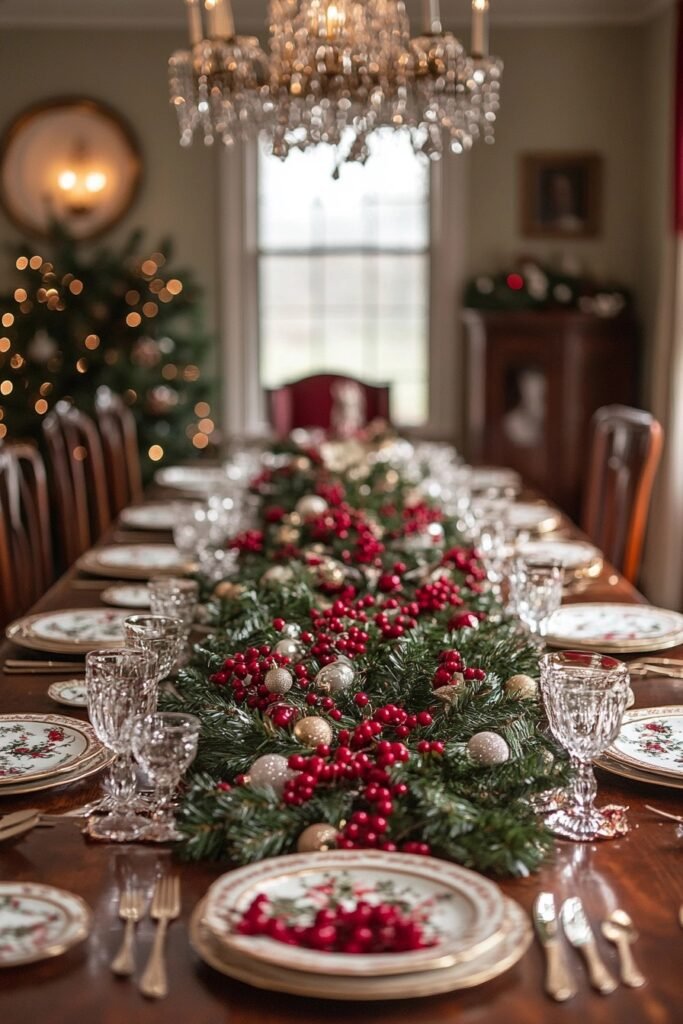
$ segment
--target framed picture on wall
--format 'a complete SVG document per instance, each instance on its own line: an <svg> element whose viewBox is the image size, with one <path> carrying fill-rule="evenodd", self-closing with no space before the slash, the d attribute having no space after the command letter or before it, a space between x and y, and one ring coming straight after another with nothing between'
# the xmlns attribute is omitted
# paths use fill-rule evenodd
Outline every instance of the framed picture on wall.
<svg viewBox="0 0 683 1024"><path fill-rule="evenodd" d="M602 158L596 153L557 152L553 153L528 153L522 155L520 165L521 202L520 204L522 237L533 238L579 239L595 237L599 234L601 225L602 173Z"/></svg>

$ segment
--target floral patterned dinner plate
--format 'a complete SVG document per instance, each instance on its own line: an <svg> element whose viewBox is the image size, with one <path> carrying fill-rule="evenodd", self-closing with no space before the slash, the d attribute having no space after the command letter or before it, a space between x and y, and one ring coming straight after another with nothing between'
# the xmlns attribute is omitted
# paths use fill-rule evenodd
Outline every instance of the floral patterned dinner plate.
<svg viewBox="0 0 683 1024"><path fill-rule="evenodd" d="M241 868L218 879L208 891L203 923L225 947L257 960L304 972L360 976L385 975L428 970L471 958L498 941L504 915L503 892L490 880L456 865L433 858L366 850L362 851L336 851L278 857ZM361 899L371 904L393 903L421 923L432 946L399 953L353 954L319 951L288 945L263 936L248 936L237 933L234 926L258 894L265 894L279 915L285 915L292 923L310 925L318 910L338 904L355 906Z"/></svg>
<svg viewBox="0 0 683 1024"><path fill-rule="evenodd" d="M0 796L20 796L35 792L42 791L58 787L64 787L79 782L96 774L111 764L114 759L114 754L100 745L93 749L93 755L87 757L68 770L39 779L30 779L26 781L8 784L1 784L0 789Z"/></svg>
<svg viewBox="0 0 683 1024"><path fill-rule="evenodd" d="M80 897L52 886L35 883L0 882L0 967L10 967L34 962L62 954L74 945L86 938L90 929L91 913L87 905Z"/></svg>
<svg viewBox="0 0 683 1024"><path fill-rule="evenodd" d="M549 622L547 642L554 647L624 653L665 649L683 642L683 615L676 612L647 605L607 603L579 603L564 606L554 613Z"/></svg>
<svg viewBox="0 0 683 1024"><path fill-rule="evenodd" d="M170 573L180 573L188 569L187 562L175 546L168 544L142 544L128 545L122 544L92 549L79 559L77 565L80 570L96 575L143 579L159 574Z"/></svg>
<svg viewBox="0 0 683 1024"><path fill-rule="evenodd" d="M27 782L69 771L97 753L102 748L91 726L87 723L57 715L31 714L0 714L0 791L5 784Z"/></svg>
<svg viewBox="0 0 683 1024"><path fill-rule="evenodd" d="M633 710L625 713L619 734L607 753L614 759L631 765L643 771L683 778L683 706L668 706Z"/></svg>
<svg viewBox="0 0 683 1024"><path fill-rule="evenodd" d="M102 601L107 604L130 609L145 609L150 607L150 600L149 591L146 584L132 584L109 586L100 595Z"/></svg>
<svg viewBox="0 0 683 1024"><path fill-rule="evenodd" d="M10 641L28 648L57 653L85 653L100 647L116 646L124 642L123 625L127 612L88 608L35 614L15 621L7 627L6 634Z"/></svg>
<svg viewBox="0 0 683 1024"><path fill-rule="evenodd" d="M168 531L172 530L176 524L177 512L175 503L170 502L166 503L156 503L129 507L122 510L120 514L120 521L124 526L139 530Z"/></svg>
<svg viewBox="0 0 683 1024"><path fill-rule="evenodd" d="M67 680L58 681L51 684L48 689L48 696L57 703L69 706L82 708L87 707L87 693L85 680L81 678L76 678Z"/></svg>

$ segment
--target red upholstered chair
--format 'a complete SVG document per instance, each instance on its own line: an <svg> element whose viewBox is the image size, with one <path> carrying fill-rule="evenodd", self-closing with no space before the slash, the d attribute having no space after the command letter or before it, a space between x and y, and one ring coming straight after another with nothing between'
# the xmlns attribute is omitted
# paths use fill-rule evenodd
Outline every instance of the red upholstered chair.
<svg viewBox="0 0 683 1024"><path fill-rule="evenodd" d="M267 391L268 408L271 424L278 437L284 437L294 428L318 427L327 430L334 426L335 389L346 384L354 385L360 389L364 406L362 426L377 418L389 420L390 388L386 385L370 385L352 378L337 374L317 374L295 381Z"/></svg>
<svg viewBox="0 0 683 1024"><path fill-rule="evenodd" d="M663 444L663 431L658 421L649 412L613 404L597 410L592 419L592 439L583 509L582 528L608 559L631 582L635 582L638 576L652 490Z"/></svg>

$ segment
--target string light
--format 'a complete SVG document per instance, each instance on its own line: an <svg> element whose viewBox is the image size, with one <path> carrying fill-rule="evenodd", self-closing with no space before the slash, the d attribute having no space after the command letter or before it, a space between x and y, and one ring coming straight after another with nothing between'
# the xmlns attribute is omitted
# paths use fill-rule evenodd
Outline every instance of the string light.
<svg viewBox="0 0 683 1024"><path fill-rule="evenodd" d="M11 394L14 389L13 383L9 380L3 380L0 384L0 394L7 396Z"/></svg>
<svg viewBox="0 0 683 1024"><path fill-rule="evenodd" d="M153 277L156 273L158 269L158 263L153 259L148 259L143 262L141 266L141 270L144 275L148 277Z"/></svg>
<svg viewBox="0 0 683 1024"><path fill-rule="evenodd" d="M137 393L134 389L130 388L124 392L123 397L127 404L132 405L136 402L138 397Z"/></svg>
<svg viewBox="0 0 683 1024"><path fill-rule="evenodd" d="M197 433L192 439L192 444L198 449L204 449L208 446L209 442L209 438L205 434L201 433Z"/></svg>
<svg viewBox="0 0 683 1024"><path fill-rule="evenodd" d="M8 313L3 314L2 319L2 326L8 328L12 326L15 319L12 313L6 312Z"/></svg>
<svg viewBox="0 0 683 1024"><path fill-rule="evenodd" d="M79 462L83 462L87 459L88 455L87 449L83 446L78 445L74 448L72 452L74 459Z"/></svg>
<svg viewBox="0 0 683 1024"><path fill-rule="evenodd" d="M158 305L154 302L147 302L143 304L142 311L146 317L151 318L155 317L158 313Z"/></svg>
<svg viewBox="0 0 683 1024"><path fill-rule="evenodd" d="M183 378L185 381L192 382L199 380L200 376L200 370L196 365L192 364L188 364L185 368L183 372Z"/></svg>
<svg viewBox="0 0 683 1024"><path fill-rule="evenodd" d="M208 435L212 434L215 428L215 425L212 419L204 418L199 421L198 426L200 431Z"/></svg>
<svg viewBox="0 0 683 1024"><path fill-rule="evenodd" d="M25 302L28 297L26 290L22 288L17 288L14 293L14 298L17 303L21 303Z"/></svg>
<svg viewBox="0 0 683 1024"><path fill-rule="evenodd" d="M210 406L206 401L201 401L196 403L194 407L194 411L197 416L201 418L206 417L210 414Z"/></svg>
<svg viewBox="0 0 683 1024"><path fill-rule="evenodd" d="M34 406L35 410L38 415L43 415L47 412L48 404L46 400L41 398L36 401Z"/></svg>
<svg viewBox="0 0 683 1024"><path fill-rule="evenodd" d="M29 265L29 259L25 256L20 256L16 261L16 268L21 271L27 269Z"/></svg>
<svg viewBox="0 0 683 1024"><path fill-rule="evenodd" d="M100 339L98 335L94 334L90 334L85 338L84 343L85 346L88 350L92 351L96 350L100 344Z"/></svg>
<svg viewBox="0 0 683 1024"><path fill-rule="evenodd" d="M165 256L161 252L152 253L150 259L156 263L158 268L162 267L165 264L166 260Z"/></svg>
<svg viewBox="0 0 683 1024"><path fill-rule="evenodd" d="M37 270L41 268L43 261L39 255L35 255L30 258L29 263L29 267L33 270Z"/></svg>
<svg viewBox="0 0 683 1024"><path fill-rule="evenodd" d="M155 462L159 461L163 458L164 454L164 449L159 444L155 444L149 447L148 456L150 460Z"/></svg>
<svg viewBox="0 0 683 1024"><path fill-rule="evenodd" d="M130 327L136 327L140 325L142 320L141 315L136 312L130 312L126 317L126 324Z"/></svg>
<svg viewBox="0 0 683 1024"><path fill-rule="evenodd" d="M88 361L83 356L77 360L76 364L76 368L77 372L83 374L87 372L88 366Z"/></svg>
<svg viewBox="0 0 683 1024"><path fill-rule="evenodd" d="M161 371L162 377L166 380L174 380L178 375L178 368L175 364L169 363L164 366Z"/></svg>
<svg viewBox="0 0 683 1024"><path fill-rule="evenodd" d="M78 279L75 279L70 282L69 286L69 290L73 295L77 295L81 294L84 288L83 282Z"/></svg>
<svg viewBox="0 0 683 1024"><path fill-rule="evenodd" d="M40 385L39 391L41 395L45 396L49 394L53 389L53 384L50 382L45 382Z"/></svg>
<svg viewBox="0 0 683 1024"><path fill-rule="evenodd" d="M10 350L11 344L10 339L6 337L2 337L0 340L0 352L5 353Z"/></svg>
<svg viewBox="0 0 683 1024"><path fill-rule="evenodd" d="M7 426L4 424L0 424L0 438L4 438L7 434Z"/></svg>
<svg viewBox="0 0 683 1024"><path fill-rule="evenodd" d="M15 353L12 357L10 361L10 366L14 369L20 369L24 366L25 362L23 358L19 353Z"/></svg>
<svg viewBox="0 0 683 1024"><path fill-rule="evenodd" d="M136 305L140 299L140 294L138 291L131 289L126 293L125 298L126 303L132 306Z"/></svg>
<svg viewBox="0 0 683 1024"><path fill-rule="evenodd" d="M179 295L183 290L183 286L181 281L177 279L172 279L167 282L166 287L169 292L173 296Z"/></svg>

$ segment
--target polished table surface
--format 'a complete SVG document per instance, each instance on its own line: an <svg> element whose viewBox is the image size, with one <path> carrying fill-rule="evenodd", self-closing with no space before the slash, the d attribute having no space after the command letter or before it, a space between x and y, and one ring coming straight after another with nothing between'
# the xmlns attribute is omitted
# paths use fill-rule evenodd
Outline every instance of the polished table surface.
<svg viewBox="0 0 683 1024"><path fill-rule="evenodd" d="M577 997L560 1006L543 995L544 960L536 942L515 967L494 981L474 989L431 998L381 1003L347 1003L313 1000L260 991L220 975L201 963L188 944L188 916L208 886L226 868L213 864L178 864L182 887L183 912L168 934L169 998L156 1004L143 999L133 982L114 978L108 967L123 934L117 915L119 885L125 862L150 888L160 860L172 857L165 848L95 844L83 838L79 819L66 817L51 828L38 828L21 838L0 845L0 879L51 883L83 896L93 910L93 926L89 939L63 956L37 964L0 971L0 1023L88 1024L122 1022L181 1022L191 1024L329 1024L401 1021L413 1024L587 1024L644 1024L673 1024L683 1021L683 932L676 918L683 899L683 840L676 837L676 825L658 818L644 807L648 803L677 814L683 811L681 791L647 786L599 773L599 803L628 804L631 833L617 840L587 844L558 843L550 861L537 875L503 882L502 889L530 911L535 895L544 888L553 891L558 902L570 895L581 895L595 928L603 917L618 906L628 909L641 935L634 951L648 984L639 991L620 987L611 996L600 996L588 987L584 966L573 951L567 951L580 988ZM42 657L5 643L0 652L0 711L63 713L84 718L86 713L56 705L47 695L48 684L60 676L10 675L1 672L6 657ZM100 792L97 777L79 784L0 801L0 813L32 806L54 815L77 809ZM99 591L74 587L79 574L71 570L44 597L34 610L100 606ZM681 703L683 680L634 679L637 707ZM609 568L575 600L640 601L640 594ZM138 927L138 961L144 964L154 927L148 918ZM599 937L600 950L613 972L617 965L614 948ZM102 543L122 540L123 532L115 528ZM683 646L666 653L683 660ZM150 542L169 538L150 534Z"/></svg>

